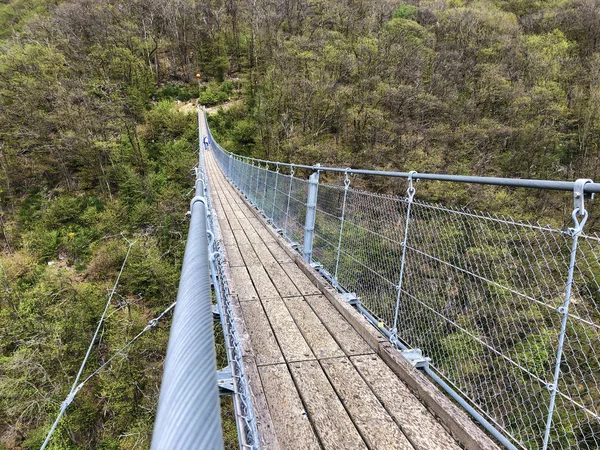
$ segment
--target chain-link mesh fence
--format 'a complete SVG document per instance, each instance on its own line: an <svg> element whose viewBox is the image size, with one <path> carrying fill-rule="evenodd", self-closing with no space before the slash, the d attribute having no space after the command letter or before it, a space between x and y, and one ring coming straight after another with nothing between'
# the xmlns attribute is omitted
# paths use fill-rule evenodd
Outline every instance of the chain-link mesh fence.
<svg viewBox="0 0 600 450"><path fill-rule="evenodd" d="M600 449L600 244L599 237L572 230L560 230L510 218L420 201L418 196L394 197L353 189L347 176L344 185L319 184L312 259L321 264L334 283L360 297L361 305L370 311L385 329L393 333L395 324L399 341L409 348L419 348L432 360L431 367L519 447L530 449ZM289 174L282 174L278 165L267 168L235 156L231 157L215 145L215 154L223 170L235 184L291 242L302 242L306 218L307 181L294 176L294 167ZM576 253L571 294L567 299L570 260L573 247ZM558 361L559 370L555 385L555 372ZM561 347L561 329L565 341Z"/></svg>

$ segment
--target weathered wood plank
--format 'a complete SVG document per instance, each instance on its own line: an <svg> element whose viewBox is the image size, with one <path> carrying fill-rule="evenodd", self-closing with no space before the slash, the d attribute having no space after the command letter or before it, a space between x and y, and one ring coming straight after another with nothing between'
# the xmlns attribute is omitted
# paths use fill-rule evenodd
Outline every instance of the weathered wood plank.
<svg viewBox="0 0 600 450"><path fill-rule="evenodd" d="M277 262L271 253L265 245L261 243L262 244L252 244L255 251L262 263L262 264L266 266L272 264L276 264Z"/></svg>
<svg viewBox="0 0 600 450"><path fill-rule="evenodd" d="M266 271L279 293L280 297L296 297L301 295L300 293L292 281L278 263L263 265Z"/></svg>
<svg viewBox="0 0 600 450"><path fill-rule="evenodd" d="M295 322L315 355L318 359L344 356L344 352L339 346L303 297L290 297L283 300Z"/></svg>
<svg viewBox="0 0 600 450"><path fill-rule="evenodd" d="M272 298L262 301L266 312L270 322L271 326L279 344L282 352L287 362L315 359L314 355L286 307L281 298Z"/></svg>
<svg viewBox="0 0 600 450"><path fill-rule="evenodd" d="M266 399L273 422L273 426L281 448L290 450L303 449L319 450L321 448L316 437L287 367L284 363L270 366L262 366L259 371Z"/></svg>
<svg viewBox="0 0 600 450"><path fill-rule="evenodd" d="M244 262L246 266L258 266L262 265L259 258L252 247L252 246L245 244L238 246L240 252Z"/></svg>
<svg viewBox="0 0 600 450"><path fill-rule="evenodd" d="M370 448L381 449L413 450L414 448L372 391L359 374L347 357L326 359L321 361L321 365L357 428L365 441Z"/></svg>
<svg viewBox="0 0 600 450"><path fill-rule="evenodd" d="M228 216L227 219L229 223L230 228L234 231L237 230L242 230L242 228L240 224L236 218L232 216Z"/></svg>
<svg viewBox="0 0 600 450"><path fill-rule="evenodd" d="M305 298L311 307L319 317L325 326L344 351L348 356L353 355L370 354L374 352L367 343L331 304L328 299L321 295L316 296L306 296Z"/></svg>
<svg viewBox="0 0 600 450"><path fill-rule="evenodd" d="M243 267L231 267L230 272L231 276L229 285L231 293L237 295L240 301L249 300L256 300L259 298L246 267L242 266Z"/></svg>
<svg viewBox="0 0 600 450"><path fill-rule="evenodd" d="M244 230L249 240L252 244L259 244L263 245L263 242L261 238L257 232L254 228L246 219L247 226L243 225Z"/></svg>
<svg viewBox="0 0 600 450"><path fill-rule="evenodd" d="M288 263L294 260L281 248L281 246L274 240L266 240L265 244L273 255L276 260L281 263Z"/></svg>
<svg viewBox="0 0 600 450"><path fill-rule="evenodd" d="M379 357L363 355L351 357L351 361L388 411L399 425L404 433L418 450L447 450L460 448L456 442L442 426L412 393L407 387Z"/></svg>
<svg viewBox="0 0 600 450"><path fill-rule="evenodd" d="M284 363L284 358L278 345L262 306L260 302L240 302L244 321L247 327L255 359L258 366L280 363Z"/></svg>
<svg viewBox="0 0 600 450"><path fill-rule="evenodd" d="M268 450L286 449L290 447L287 444L282 446L279 442L277 430L280 421L279 417L272 417L268 404L268 399L264 390L259 371L255 363L254 358L243 358L244 372L248 382L257 424L258 434L260 439L261 447Z"/></svg>
<svg viewBox="0 0 600 450"><path fill-rule="evenodd" d="M317 361L305 361L291 364L290 369L301 396L307 408L310 418L323 446L327 450L336 450L367 449L365 444Z"/></svg>
<svg viewBox="0 0 600 450"><path fill-rule="evenodd" d="M222 232L231 232L231 228L228 221L226 217L222 217L224 218L218 218L218 220L219 226Z"/></svg>
<svg viewBox="0 0 600 450"><path fill-rule="evenodd" d="M279 297L279 293L270 279L265 270L262 266L249 266L248 271L260 298L263 299Z"/></svg>
<svg viewBox="0 0 600 450"><path fill-rule="evenodd" d="M237 246L224 245L225 254L225 258L228 264L232 267L237 267L245 265L244 261Z"/></svg>
<svg viewBox="0 0 600 450"><path fill-rule="evenodd" d="M229 228L225 229L221 228L220 233L221 231L221 237L223 241L224 244L230 246L235 246L238 244L237 243L234 236L232 231Z"/></svg>
<svg viewBox="0 0 600 450"><path fill-rule="evenodd" d="M290 263L281 264L281 266L293 282L300 292L301 294L306 296L313 295L318 295L322 293L306 276L298 267L294 262L288 262Z"/></svg>

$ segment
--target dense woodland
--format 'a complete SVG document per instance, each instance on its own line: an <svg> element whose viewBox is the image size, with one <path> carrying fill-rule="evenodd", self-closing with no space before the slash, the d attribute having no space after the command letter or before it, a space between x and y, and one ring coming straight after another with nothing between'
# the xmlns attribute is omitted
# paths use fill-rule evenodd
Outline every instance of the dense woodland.
<svg viewBox="0 0 600 450"><path fill-rule="evenodd" d="M0 448L39 448L70 387L127 250L126 238L135 242L107 320L88 365L89 373L174 301L188 224L185 217L197 145L195 116L178 111L175 102L200 97L201 104L214 105L240 98L210 118L219 141L236 152L304 163L318 162L345 166L500 176L565 179L587 177L600 179L600 0L402 0L170 0L3 0L0 4L0 386ZM81 390L60 425L50 448L148 448L168 335L168 318ZM570 202L537 193L533 212L524 193L484 192L480 199L492 210L542 214L557 222L569 217ZM473 193L464 188L426 192L430 199L457 201ZM372 179L370 188L393 191L404 189ZM202 84L197 86L194 74L202 72ZM228 421L228 440L236 433Z"/></svg>

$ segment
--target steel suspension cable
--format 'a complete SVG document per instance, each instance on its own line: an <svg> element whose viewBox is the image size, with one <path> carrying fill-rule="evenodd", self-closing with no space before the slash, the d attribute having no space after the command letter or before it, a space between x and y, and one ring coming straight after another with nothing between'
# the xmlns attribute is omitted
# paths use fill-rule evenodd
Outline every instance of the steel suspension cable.
<svg viewBox="0 0 600 450"><path fill-rule="evenodd" d="M104 309L93 336L88 347L87 351L70 391L68 395L61 405L60 411L51 428L40 450L44 450L48 444L60 420L73 399L77 389L79 380L89 357L92 349L105 318L108 309L114 296L120 279L131 251L131 247L136 243L128 241L128 247L127 252L119 272L104 308Z"/></svg>

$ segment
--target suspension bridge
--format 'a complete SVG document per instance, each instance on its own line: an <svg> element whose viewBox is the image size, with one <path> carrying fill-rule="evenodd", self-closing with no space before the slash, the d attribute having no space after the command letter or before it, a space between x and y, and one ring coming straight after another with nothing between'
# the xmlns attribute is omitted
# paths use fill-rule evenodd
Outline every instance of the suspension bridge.
<svg viewBox="0 0 600 450"><path fill-rule="evenodd" d="M191 222L176 302L79 385L85 360L43 447L81 386L174 308L171 330L152 441L152 449L218 449L223 447L219 395L232 395L240 449L598 449L600 443L600 237L585 230L589 214L586 206L600 190L600 184L584 178L573 182L495 178L365 170L292 164L246 157L227 152L213 139L203 110L198 110L199 151L195 187L188 214ZM572 193L568 201L567 227L552 226L420 200L418 182L463 183ZM362 190L365 177L383 177L407 180L406 196L381 195ZM229 366L216 368L213 322L221 322Z"/></svg>
<svg viewBox="0 0 600 450"><path fill-rule="evenodd" d="M234 155L221 148L213 139L203 111L198 110L199 140L208 136L208 146L201 145L195 196L190 208L193 227L195 215L206 217L207 236L196 257L209 262L200 269L211 276L216 305L204 294L204 320L213 313L222 322L230 365L216 372L213 353L203 353L201 366L214 375L207 384L206 374L189 365L189 354L198 354L197 338L191 339L189 329L178 344L178 316L185 307L177 305L153 438L153 448L221 448L216 393L233 394L240 448L498 449L600 448L599 330L600 326L600 238L583 230L589 215L585 205L600 189L600 185L586 179L568 182L386 172L288 164ZM416 179L571 192L572 226L564 229L418 200ZM406 196L379 195L352 186L354 176L394 177L407 179ZM203 342L211 343L212 329L205 325ZM189 292L177 302L202 298ZM186 321L197 333L198 321ZM190 392L200 392L192 402Z"/></svg>

